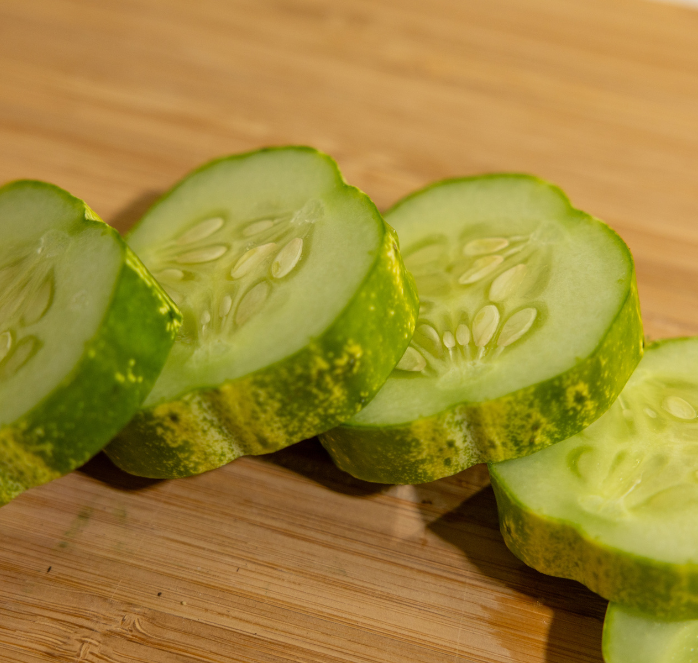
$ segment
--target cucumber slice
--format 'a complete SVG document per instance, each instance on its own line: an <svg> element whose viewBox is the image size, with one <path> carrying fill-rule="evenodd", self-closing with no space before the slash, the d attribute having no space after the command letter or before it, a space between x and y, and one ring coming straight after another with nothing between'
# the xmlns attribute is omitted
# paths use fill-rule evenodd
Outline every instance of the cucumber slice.
<svg viewBox="0 0 698 663"><path fill-rule="evenodd" d="M639 360L642 349L641 325L632 258L623 241L603 223L571 207L561 190L545 182L525 175L497 175L442 182L409 196L385 215L401 237L405 263L416 279L421 308L414 338L393 374L369 406L340 427L322 436L322 442L340 468L364 480L391 483L417 483L431 481L484 461L506 459L531 453L582 430L610 406Z"/></svg>
<svg viewBox="0 0 698 663"><path fill-rule="evenodd" d="M100 220L85 203L53 185L32 181L18 181L0 188L0 426L0 504L6 503L25 490L72 471L98 452L133 415L155 382L173 343L180 316L174 305L116 232Z"/></svg>
<svg viewBox="0 0 698 663"><path fill-rule="evenodd" d="M185 320L165 369L139 414L106 450L120 468L138 475L160 478L185 476L216 468L242 455L267 453L321 432L352 416L376 393L402 355L413 332L418 306L415 288L402 263L395 233L387 226L369 198L344 182L334 161L311 148L275 148L217 160L200 168L164 196L147 214L130 235L128 241L182 309Z"/></svg>
<svg viewBox="0 0 698 663"><path fill-rule="evenodd" d="M604 416L580 434L532 456L489 466L498 504L502 532L510 549L527 564L545 573L578 580L607 599L629 605L660 617L698 617L698 420L698 338L663 341L649 346L640 364L616 402Z"/></svg>
<svg viewBox="0 0 698 663"><path fill-rule="evenodd" d="M610 603L607 611L603 631L603 654L605 663L698 663L698 620L690 620L674 621L662 620L619 604Z"/></svg>

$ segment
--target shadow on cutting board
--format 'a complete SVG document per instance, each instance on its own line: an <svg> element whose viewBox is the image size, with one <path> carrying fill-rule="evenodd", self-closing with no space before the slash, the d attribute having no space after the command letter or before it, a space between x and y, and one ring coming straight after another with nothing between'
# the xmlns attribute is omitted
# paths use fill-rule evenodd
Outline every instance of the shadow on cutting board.
<svg viewBox="0 0 698 663"><path fill-rule="evenodd" d="M469 560L481 573L521 595L529 596L533 614L537 605L543 605L554 611L547 638L546 663L602 663L601 645L603 621L607 602L577 582L546 576L526 566L507 549L499 531L496 501L492 488L488 485L459 506L428 525L429 529L446 541L461 550ZM492 625L501 629L502 624L512 623L512 607L497 609L485 608L491 615ZM502 635L500 645L509 650L516 661L515 638L513 633L511 638ZM524 624L527 617L523 614L519 623Z"/></svg>
<svg viewBox="0 0 698 663"><path fill-rule="evenodd" d="M151 479L135 476L127 473L115 466L109 459L105 453L100 452L76 471L119 490L128 491L138 491L146 489L161 483L163 479Z"/></svg>
<svg viewBox="0 0 698 663"><path fill-rule="evenodd" d="M129 230L145 213L164 192L157 190L150 190L141 194L118 212L109 220L109 224L123 234Z"/></svg>
<svg viewBox="0 0 698 663"><path fill-rule="evenodd" d="M387 489L389 485L368 482L357 479L337 468L317 438L312 438L295 444L276 452L256 457L261 460L288 469L317 483L335 492L360 497L366 497L380 493Z"/></svg>
<svg viewBox="0 0 698 663"><path fill-rule="evenodd" d="M370 483L355 478L338 469L334 464L327 453L316 438L312 438L273 453L254 457L260 460L292 471L313 481L335 492L360 497L364 497L380 493L390 486L382 484ZM77 471L119 490L132 491L144 490L165 481L164 479L150 479L129 474L115 466L105 453L101 452L81 467Z"/></svg>

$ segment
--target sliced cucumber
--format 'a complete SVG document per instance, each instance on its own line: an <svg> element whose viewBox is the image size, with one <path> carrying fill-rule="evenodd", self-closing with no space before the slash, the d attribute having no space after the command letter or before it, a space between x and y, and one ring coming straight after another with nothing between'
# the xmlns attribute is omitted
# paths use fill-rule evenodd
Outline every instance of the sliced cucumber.
<svg viewBox="0 0 698 663"><path fill-rule="evenodd" d="M100 450L121 427L128 422L152 387L171 348L180 318L175 306L115 231L101 221L85 203L55 186L40 182L18 181L0 188L0 473L0 504L5 504L23 491L74 470Z"/></svg>
<svg viewBox="0 0 698 663"><path fill-rule="evenodd" d="M332 159L309 148L277 148L217 160L197 170L164 196L146 215L127 240L182 309L185 322L165 368L139 415L106 450L113 461L127 472L150 477L178 477L213 469L242 455L267 453L321 432L352 416L376 393L402 355L413 332L418 305L416 293L399 255L396 237L366 195L346 184Z"/></svg>
<svg viewBox="0 0 698 663"><path fill-rule="evenodd" d="M531 453L582 430L610 406L638 362L642 351L642 334L632 257L622 240L603 223L573 208L558 188L528 175L496 175L442 182L410 196L391 209L385 217L401 236L405 263L416 279L421 305L415 337L390 378L369 406L343 425L322 436L322 442L341 469L370 482L421 483L452 474L479 462L506 459Z"/></svg>
<svg viewBox="0 0 698 663"><path fill-rule="evenodd" d="M648 347L644 358L616 402L604 416L580 434L530 457L492 465L490 471L498 502L502 532L510 549L524 562L544 573L578 580L607 599L629 605L658 616L675 617L698 616L698 386L698 338L663 341Z"/></svg>
<svg viewBox="0 0 698 663"><path fill-rule="evenodd" d="M698 663L698 620L666 621L611 602L608 608L604 624L603 637L603 654L605 663Z"/></svg>

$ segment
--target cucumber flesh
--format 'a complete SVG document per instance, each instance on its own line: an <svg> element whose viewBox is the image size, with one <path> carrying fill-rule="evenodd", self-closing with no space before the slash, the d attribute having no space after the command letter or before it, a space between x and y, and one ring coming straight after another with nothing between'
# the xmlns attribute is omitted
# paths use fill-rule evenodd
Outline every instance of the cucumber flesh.
<svg viewBox="0 0 698 663"><path fill-rule="evenodd" d="M164 371L146 402L142 415L107 451L119 466L134 473L160 477L188 475L211 469L244 454L265 453L326 430L354 414L372 397L402 355L413 330L417 307L416 294L401 262L395 237L366 195L345 184L334 162L310 148L278 148L218 160L194 172L157 203L132 232L127 240L183 311L184 324ZM145 458L138 449L147 447Z"/></svg>
<svg viewBox="0 0 698 663"><path fill-rule="evenodd" d="M0 199L0 216L3 220L3 240L0 246L0 401L0 426L8 425L23 415L54 390L82 355L85 344L98 328L110 299L112 287L123 263L123 247L100 223L85 224L79 206L66 197L37 189L35 197L42 202L44 197L49 198L45 205L27 204L27 187L16 186L2 192Z"/></svg>
<svg viewBox="0 0 698 663"><path fill-rule="evenodd" d="M502 531L511 550L526 563L543 572L579 580L604 597L664 617L698 616L698 528L698 408L698 338L661 341L649 347L640 365L611 409L582 433L530 457L492 465L490 471L498 501Z"/></svg>
<svg viewBox="0 0 698 663"><path fill-rule="evenodd" d="M669 621L660 619L618 604L611 603L608 608L604 624L603 637L603 654L605 663L698 663L698 620Z"/></svg>
<svg viewBox="0 0 698 663"><path fill-rule="evenodd" d="M188 178L167 195L128 236L128 242L180 307L185 319L172 355L145 406L150 406L176 398L194 388L218 385L279 361L306 346L312 338L321 334L343 310L375 260L377 247L384 233L373 208L360 193L340 185L338 171L313 151L284 149L216 162Z"/></svg>
<svg viewBox="0 0 698 663"><path fill-rule="evenodd" d="M4 504L22 491L70 471L98 452L135 412L153 384L172 345L179 316L175 307L119 236L78 199L57 187L41 182L21 181L0 188L0 339L0 503Z"/></svg>
<svg viewBox="0 0 698 663"><path fill-rule="evenodd" d="M571 207L563 193L551 185L529 176L500 175L448 181L434 185L403 200L385 215L400 236L405 264L415 278L420 299L419 318L413 340L397 367L373 401L346 424L323 437L323 442L342 468L364 479L404 483L429 481L483 461L524 455L579 431L610 405L639 359L642 341L632 258L623 241L604 224Z"/></svg>

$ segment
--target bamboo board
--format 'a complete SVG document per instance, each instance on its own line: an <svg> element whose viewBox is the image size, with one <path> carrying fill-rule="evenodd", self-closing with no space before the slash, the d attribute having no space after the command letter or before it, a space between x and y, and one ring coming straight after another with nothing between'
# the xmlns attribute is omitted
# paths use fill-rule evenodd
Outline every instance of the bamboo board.
<svg viewBox="0 0 698 663"><path fill-rule="evenodd" d="M155 197L191 168L214 156L274 144L307 143L333 154L347 177L385 207L409 191L439 178L493 171L529 171L562 185L575 205L610 222L635 253L646 332L652 337L698 334L698 13L686 8L624 0L431 0L355 0L341 4L327 0L2 0L0 14L0 182L23 177L50 180L81 197L120 230L125 230ZM605 602L577 584L545 577L523 566L507 551L498 533L495 502L483 466L424 486L381 486L356 481L336 470L315 440L270 456L240 461L196 478L167 482L142 481L117 472L102 455L70 476L29 492L0 510L0 660L12 662L146 663L247 662L601 663L600 641Z"/></svg>

